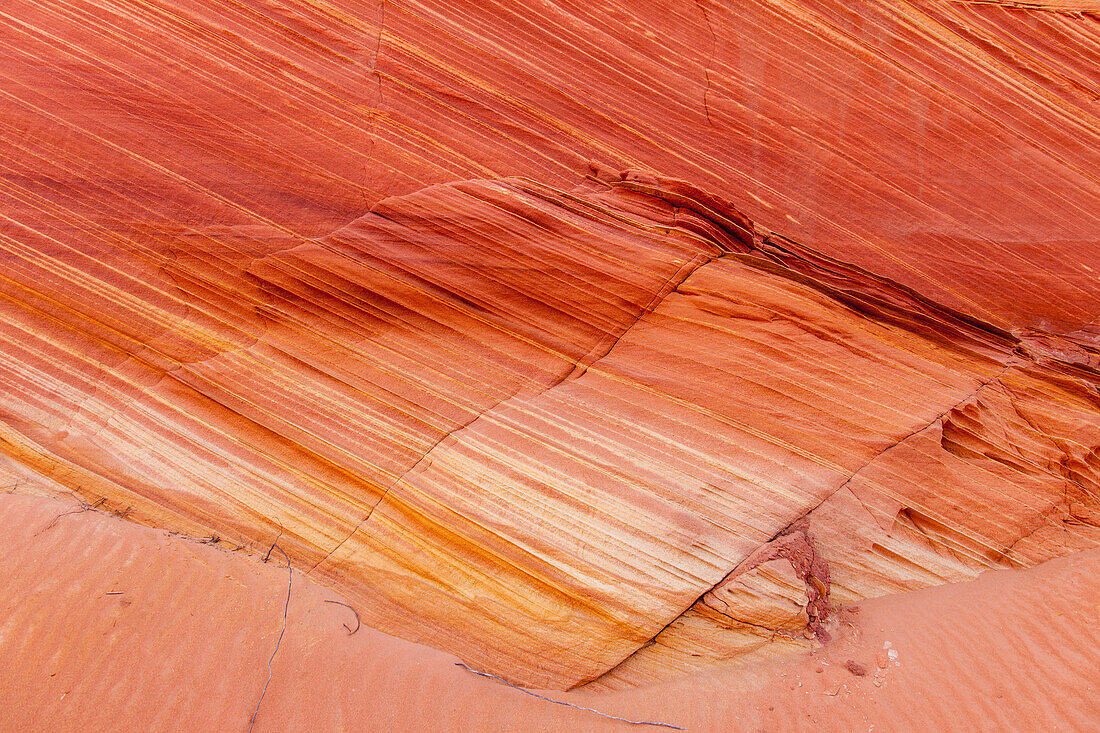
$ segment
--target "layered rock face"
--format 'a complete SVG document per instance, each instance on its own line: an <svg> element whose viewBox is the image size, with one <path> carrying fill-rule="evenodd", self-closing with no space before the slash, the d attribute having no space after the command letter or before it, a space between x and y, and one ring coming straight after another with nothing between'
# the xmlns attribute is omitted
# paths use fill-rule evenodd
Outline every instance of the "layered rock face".
<svg viewBox="0 0 1100 733"><path fill-rule="evenodd" d="M714 665L800 651L825 638L838 605L974 577L987 568L1025 567L1100 544L1100 158L1096 15L960 3L815 3L484 6L465 3L166 2L20 4L3 15L0 307L0 470L16 492L72 493L135 521L263 551L277 541L295 567L351 599L365 624L457 654L477 667L526 685L604 689L644 684Z"/></svg>

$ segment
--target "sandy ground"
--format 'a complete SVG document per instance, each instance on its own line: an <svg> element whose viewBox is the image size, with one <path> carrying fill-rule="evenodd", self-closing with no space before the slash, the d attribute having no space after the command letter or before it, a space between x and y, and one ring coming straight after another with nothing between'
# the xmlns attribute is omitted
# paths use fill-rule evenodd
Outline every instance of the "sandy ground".
<svg viewBox="0 0 1100 733"><path fill-rule="evenodd" d="M336 595L288 566L278 547L268 561L130 523L69 501L0 494L0 575L5 578L0 601L0 728L5 731L248 730L255 712L255 731L508 731L669 730L661 727L631 724L537 698L461 668L451 656L361 627ZM867 601L839 613L832 642L791 663L721 670L652 687L615 693L543 692L548 697L634 720L661 722L691 730L1045 730L1100 730L1100 631L1100 548L1079 553L1024 571L989 572L975 581Z"/></svg>

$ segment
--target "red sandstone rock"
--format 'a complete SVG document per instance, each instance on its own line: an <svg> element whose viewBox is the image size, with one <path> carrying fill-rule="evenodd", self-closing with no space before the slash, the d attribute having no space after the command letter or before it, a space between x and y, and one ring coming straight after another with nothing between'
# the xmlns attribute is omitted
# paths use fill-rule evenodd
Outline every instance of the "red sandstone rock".
<svg viewBox="0 0 1100 733"><path fill-rule="evenodd" d="M519 683L561 689L591 682L591 693L653 683L711 667L801 654L824 639L841 605L976 577L989 568L1028 567L1100 544L1100 127L1095 112L1099 24L1088 3L631 3L621 7L448 3L159 0L151 3L16 3L0 16L5 71L0 79L0 479L20 493L66 494L138 522L267 553L275 541L295 568L350 600L365 625L458 654L471 665Z"/></svg>

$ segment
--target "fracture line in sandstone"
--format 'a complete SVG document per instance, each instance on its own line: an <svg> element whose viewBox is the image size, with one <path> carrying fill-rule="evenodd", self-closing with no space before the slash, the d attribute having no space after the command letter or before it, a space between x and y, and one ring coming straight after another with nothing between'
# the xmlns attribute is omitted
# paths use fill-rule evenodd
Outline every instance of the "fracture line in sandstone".
<svg viewBox="0 0 1100 733"><path fill-rule="evenodd" d="M634 725L645 725L669 728L679 730L686 730L682 727L663 722L649 721L636 721L605 713L595 709L586 707L540 695L510 682L496 675L472 669L462 662L456 662L455 666L460 667L476 675L497 680L523 693L549 702L590 712L605 718L619 721Z"/></svg>

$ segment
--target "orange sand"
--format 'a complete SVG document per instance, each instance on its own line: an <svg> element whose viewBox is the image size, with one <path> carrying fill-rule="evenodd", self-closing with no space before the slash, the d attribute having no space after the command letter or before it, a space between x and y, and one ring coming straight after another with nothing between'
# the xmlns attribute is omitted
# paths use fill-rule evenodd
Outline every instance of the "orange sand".
<svg viewBox="0 0 1100 733"><path fill-rule="evenodd" d="M6 580L0 607L0 730L246 731L268 676L267 667L283 624L289 574L277 549L269 561L130 523L70 502L9 494L0 496L0 573ZM977 580L866 601L836 617L833 641L793 662L725 670L619 693L545 693L552 697L627 718L666 722L691 730L1100 730L1100 658L1100 548L1051 561L1030 570L988 572ZM256 717L255 731L614 731L667 729L632 725L540 700L455 666L455 657L363 628L350 635L344 625L356 626L352 610L326 601L339 598L295 571L292 578L285 632L271 666L272 678Z"/></svg>

